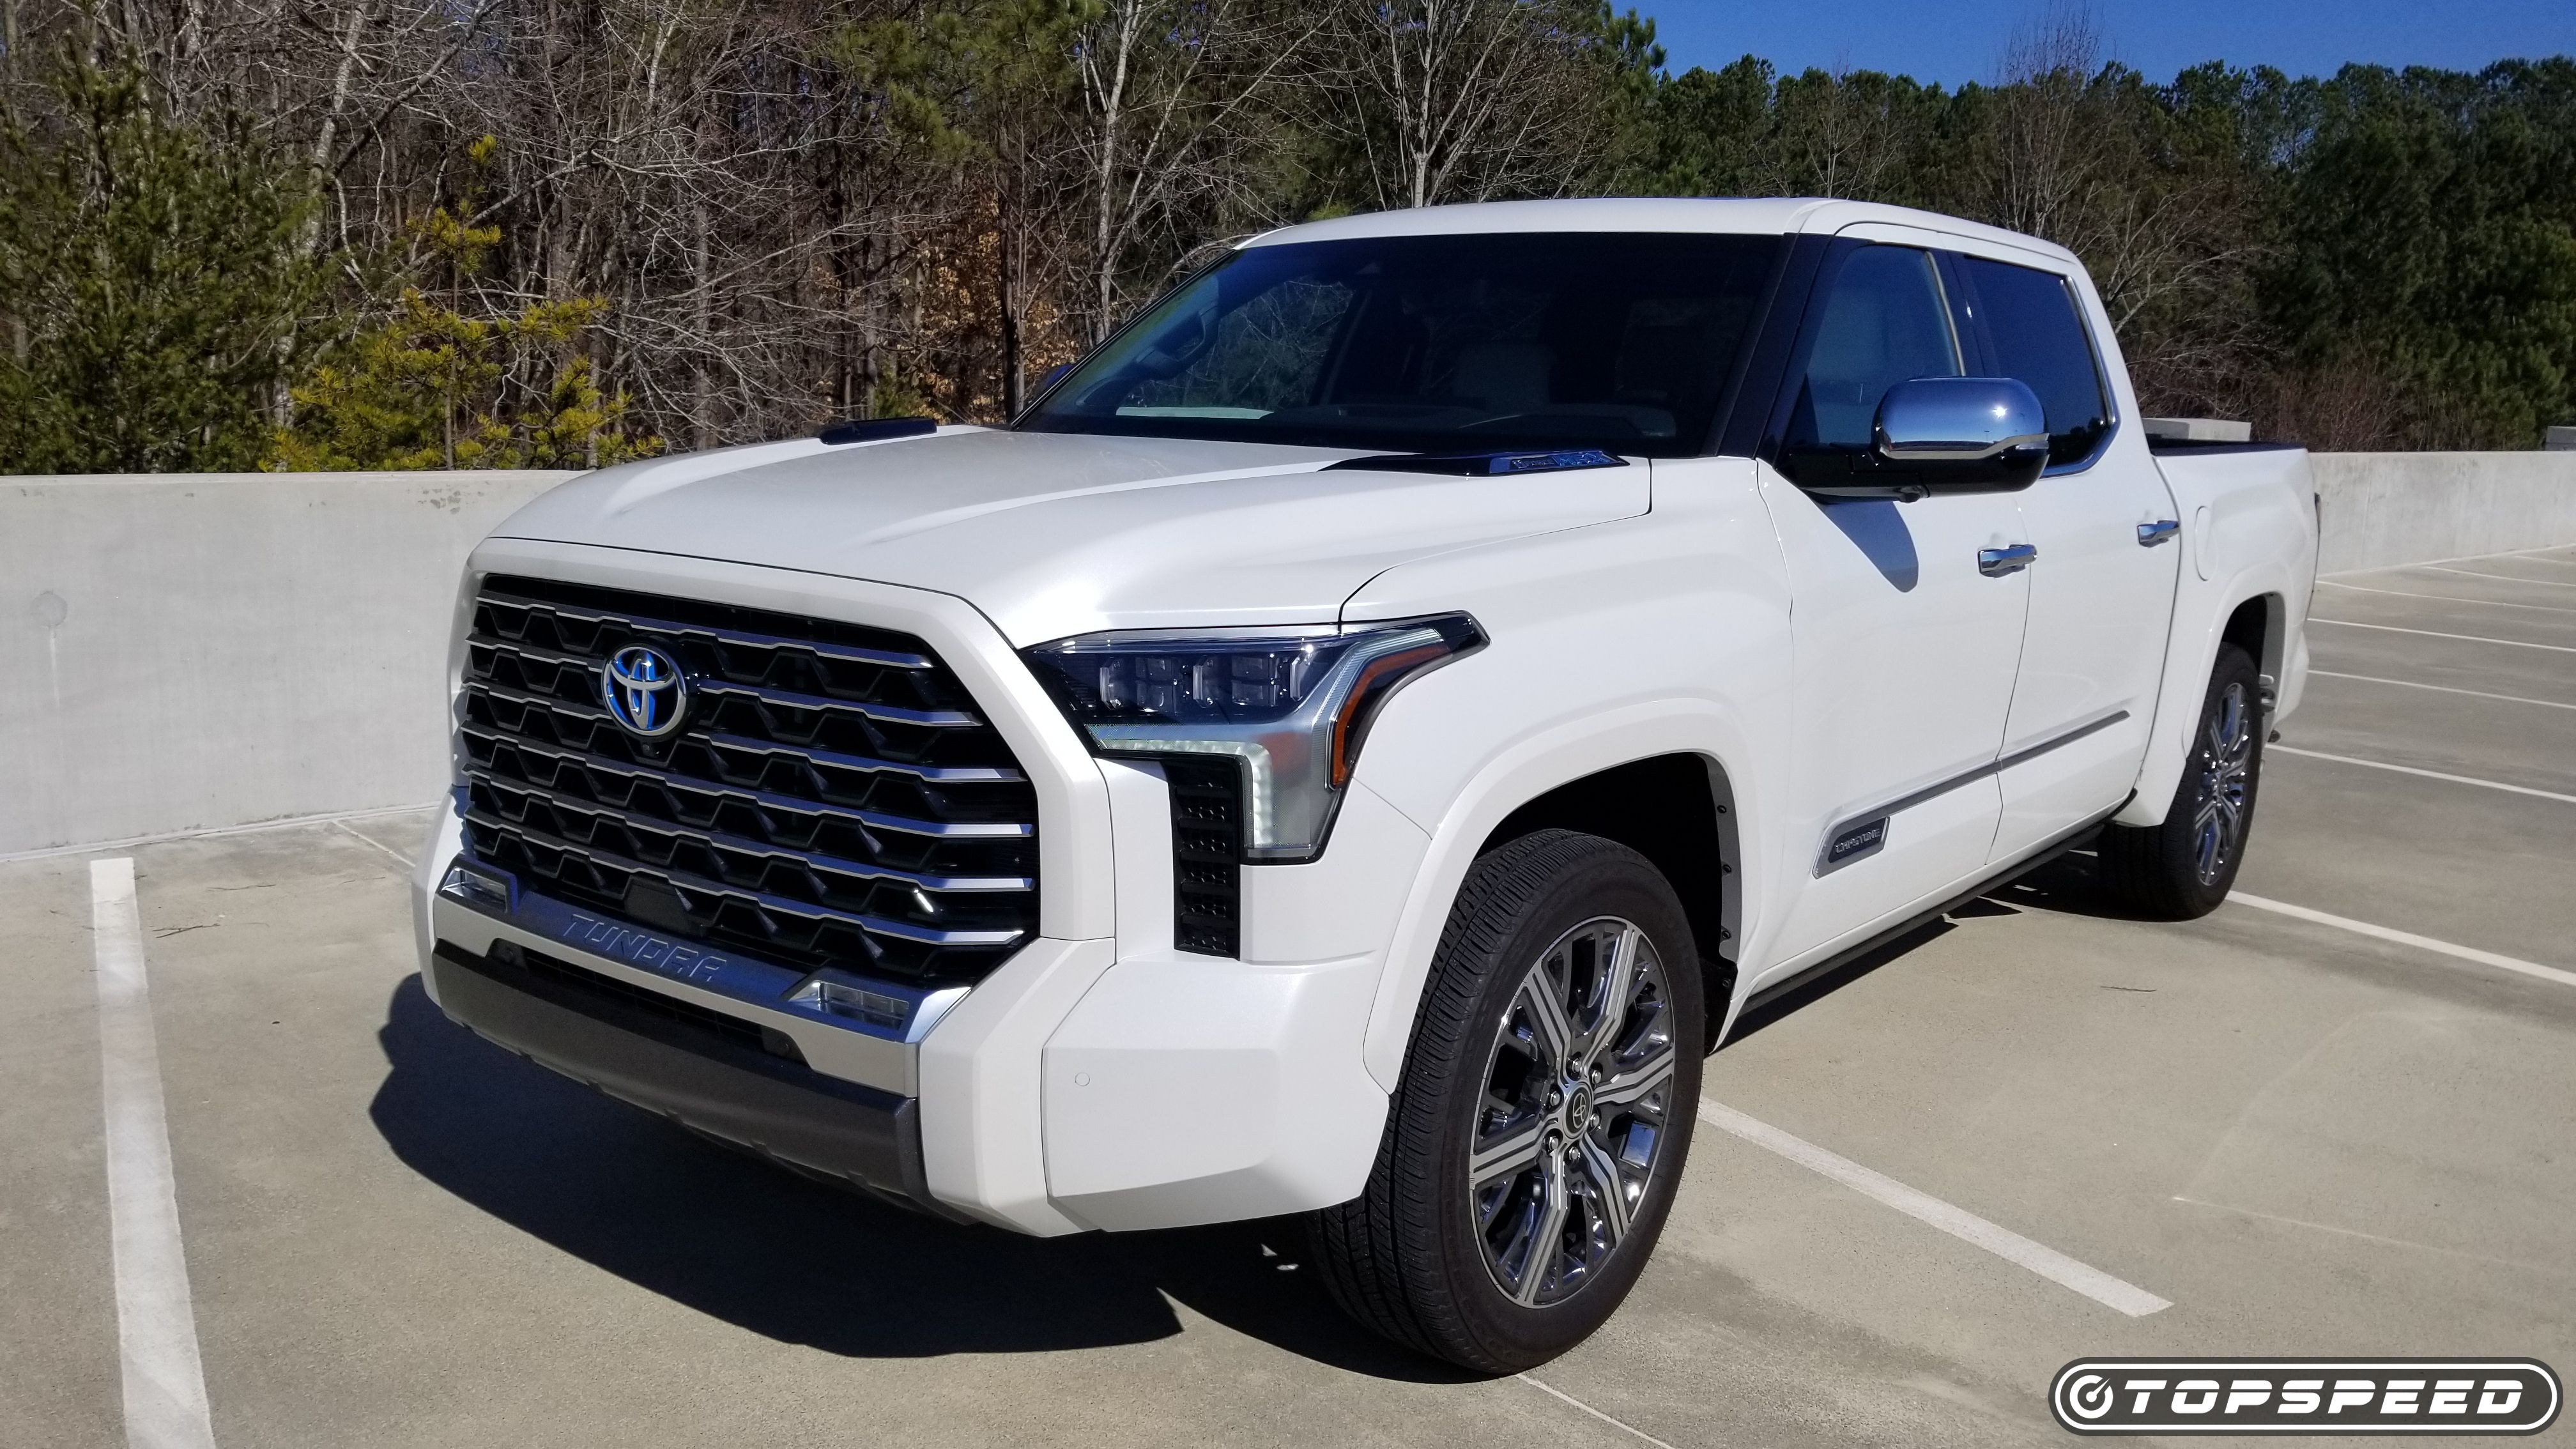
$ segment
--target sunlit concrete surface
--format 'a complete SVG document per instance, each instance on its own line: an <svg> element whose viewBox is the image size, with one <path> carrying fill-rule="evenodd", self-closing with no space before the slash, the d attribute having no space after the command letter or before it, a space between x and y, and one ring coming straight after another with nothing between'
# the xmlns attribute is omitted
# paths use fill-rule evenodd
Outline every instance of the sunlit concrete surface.
<svg viewBox="0 0 2576 1449"><path fill-rule="evenodd" d="M2321 567L2328 572L2381 568L2426 560L2540 547L2576 538L2576 485L2563 454L2526 450L2432 454L2403 452L2314 454L2311 461L2320 498Z"/></svg>
<svg viewBox="0 0 2576 1449"><path fill-rule="evenodd" d="M1373 1445L1994 1445L2063 1443L2043 1400L2058 1365L2096 1354L2516 1354L2576 1365L2576 989L2236 904L2179 927L2102 916L2076 856L1767 1011L1709 1064L1709 1097L2173 1302L2130 1318L1740 1139L1703 1129L1664 1247L1624 1312L1536 1381L1477 1381L1380 1345L1340 1319L1311 1282L1294 1222L1040 1242L903 1215L742 1160L478 1042L426 1003L414 974L403 889L418 813L132 847L179 1201L214 1433L224 1446ZM2267 764L2244 890L2357 921L2576 971L2576 798L2576 720L2576 597L2576 549L2350 576L2319 593L2309 703ZM104 1447L123 1443L86 856L0 864L0 1445Z"/></svg>

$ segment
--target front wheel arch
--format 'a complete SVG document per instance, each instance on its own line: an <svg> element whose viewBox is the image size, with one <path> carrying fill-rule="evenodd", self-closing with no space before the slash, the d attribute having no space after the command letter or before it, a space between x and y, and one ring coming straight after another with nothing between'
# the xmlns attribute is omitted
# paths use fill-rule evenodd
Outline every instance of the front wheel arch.
<svg viewBox="0 0 2576 1449"><path fill-rule="evenodd" d="M1696 944L1708 1016L1708 1041L1714 1044L1732 1003L1742 905L1742 856L1731 782L1719 762L1704 754L1677 752L1634 760L1565 782L1516 807L1486 835L1479 858L1514 840L1548 829L1562 829L1610 840L1632 849L1652 864L1679 895Z"/></svg>
<svg viewBox="0 0 2576 1449"><path fill-rule="evenodd" d="M1511 814L1564 788L1625 766L1670 755L1698 760L1706 772L1714 804L1725 805L1725 897L1739 904L1719 926L1733 934L1722 957L1706 942L1700 949L1724 968L1760 930L1761 858L1748 844L1763 839L1767 807L1760 777L1735 767L1761 755L1747 722L1705 698L1665 698L1600 709L1577 721L1516 739L1488 754L1460 788L1438 803L1411 800L1393 784L1379 789L1433 835L1389 941L1363 1047L1364 1066L1383 1089L1395 1090L1420 1012L1430 968L1445 923L1470 870ZM1371 784L1365 759L1358 778Z"/></svg>

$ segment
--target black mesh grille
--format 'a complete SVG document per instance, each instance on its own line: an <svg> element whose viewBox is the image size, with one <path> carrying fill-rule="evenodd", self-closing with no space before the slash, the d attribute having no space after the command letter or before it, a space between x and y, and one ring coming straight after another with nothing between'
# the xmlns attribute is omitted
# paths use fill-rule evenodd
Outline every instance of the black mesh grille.
<svg viewBox="0 0 2576 1449"><path fill-rule="evenodd" d="M519 874L531 889L675 935L806 968L830 965L902 979L973 983L1037 929L1035 795L1005 744L952 673L915 637L831 621L522 578L491 576L476 603L460 712L469 840L477 857ZM618 727L602 703L601 670L610 653L632 643L652 643L681 663L691 695L681 730L664 740L642 740Z"/></svg>
<svg viewBox="0 0 2576 1449"><path fill-rule="evenodd" d="M1222 956L1239 954L1239 849L1241 830L1239 770L1232 760L1180 758L1162 760L1171 800L1174 848L1175 947L1181 951Z"/></svg>

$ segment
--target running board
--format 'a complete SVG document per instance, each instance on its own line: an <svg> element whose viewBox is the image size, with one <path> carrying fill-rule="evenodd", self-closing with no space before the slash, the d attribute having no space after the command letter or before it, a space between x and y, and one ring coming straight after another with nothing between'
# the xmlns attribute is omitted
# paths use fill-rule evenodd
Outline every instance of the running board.
<svg viewBox="0 0 2576 1449"><path fill-rule="evenodd" d="M2030 853L1938 905L1906 919L1754 993L1736 1014L1737 1018L1792 991L1845 968L1861 958L2091 841L2100 830L2134 798L2134 791L2118 803L2040 845Z"/></svg>

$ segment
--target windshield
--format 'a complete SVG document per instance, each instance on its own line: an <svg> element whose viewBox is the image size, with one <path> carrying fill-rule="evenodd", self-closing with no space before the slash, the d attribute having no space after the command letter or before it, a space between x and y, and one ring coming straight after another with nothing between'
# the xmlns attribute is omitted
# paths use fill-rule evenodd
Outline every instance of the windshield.
<svg viewBox="0 0 2576 1449"><path fill-rule="evenodd" d="M1176 290L1086 359L1017 423L1022 429L1306 444L1383 451L1451 453L1590 446L1629 455L1686 456L1704 451L1781 237L1630 232L1369 238L1245 248Z"/></svg>

